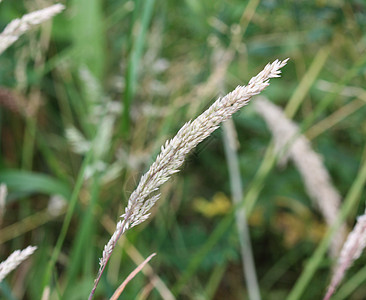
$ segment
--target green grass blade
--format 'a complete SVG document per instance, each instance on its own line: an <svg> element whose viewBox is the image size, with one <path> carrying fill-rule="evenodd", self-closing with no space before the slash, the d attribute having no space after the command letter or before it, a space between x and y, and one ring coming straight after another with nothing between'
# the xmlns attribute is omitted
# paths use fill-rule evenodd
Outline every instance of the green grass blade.
<svg viewBox="0 0 366 300"><path fill-rule="evenodd" d="M128 134L129 127L130 109L131 104L132 100L135 95L137 86L138 76L138 67L142 56L143 50L145 43L147 30L151 19L155 0L147 0L142 2L142 13L141 20L137 19L133 27L139 26L139 30L137 34L132 42L132 47L128 64L127 72L126 76L125 91L123 97L124 108L122 122L122 134Z"/></svg>
<svg viewBox="0 0 366 300"><path fill-rule="evenodd" d="M324 97L321 102L317 106L313 114L306 118L302 127L302 131L310 127L314 122L325 110L341 93L342 89L365 67L366 61L366 53L357 60L353 67L348 70L342 77L340 81L337 83L336 87L333 92Z"/></svg>
<svg viewBox="0 0 366 300"><path fill-rule="evenodd" d="M78 230L70 257L69 269L67 271L67 283L66 287L71 286L76 278L77 272L80 271L85 259L86 253L90 249L90 242L92 239L92 235L94 227L93 224L93 220L95 208L98 200L100 183L99 182L100 176L95 175L93 179L91 195L91 200L83 217L80 228ZM63 296L63 299L68 299L68 291L66 290Z"/></svg>
<svg viewBox="0 0 366 300"><path fill-rule="evenodd" d="M350 277L348 281L342 285L338 292L336 292L334 296L333 295L332 300L339 300L350 299L350 295L360 286L366 281L366 266L365 266L355 274L351 277Z"/></svg>
<svg viewBox="0 0 366 300"><path fill-rule="evenodd" d="M77 178L74 190L73 190L66 215L56 244L46 270L45 271L43 279L43 289L48 286L51 278L51 274L55 264L61 251L62 246L64 242L71 220L73 214L77 203L79 193L81 189L82 185L84 181L85 171L91 160L93 152L92 153L92 147L85 157Z"/></svg>

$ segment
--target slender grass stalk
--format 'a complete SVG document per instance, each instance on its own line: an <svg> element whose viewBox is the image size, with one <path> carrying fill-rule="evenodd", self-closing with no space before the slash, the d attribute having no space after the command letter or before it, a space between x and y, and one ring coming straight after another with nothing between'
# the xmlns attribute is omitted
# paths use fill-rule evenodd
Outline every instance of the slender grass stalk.
<svg viewBox="0 0 366 300"><path fill-rule="evenodd" d="M172 291L175 296L177 296L186 284L192 277L195 273L202 261L209 252L218 242L233 224L235 217L235 213L237 206L231 212L231 213L224 217L222 220L205 242L200 248L193 256L188 265L185 269L185 271L180 277L176 284L173 286Z"/></svg>
<svg viewBox="0 0 366 300"><path fill-rule="evenodd" d="M343 284L342 285L339 290L332 298L332 300L339 300L350 299L350 295L363 283L366 281L366 266L363 266L357 273L352 276Z"/></svg>
<svg viewBox="0 0 366 300"><path fill-rule="evenodd" d="M219 287L221 281L224 276L228 266L228 262L225 262L218 264L215 266L205 287L205 298L206 300L210 300L214 298L216 292Z"/></svg>
<svg viewBox="0 0 366 300"><path fill-rule="evenodd" d="M308 93L310 88L318 77L320 72L323 68L331 51L331 46L327 45L322 48L318 51L309 68L305 74L302 78L301 81L292 96L289 100L286 106L285 113L288 118L293 118Z"/></svg>
<svg viewBox="0 0 366 300"><path fill-rule="evenodd" d="M356 62L342 77L335 87L334 90L325 97L322 100L315 109L314 113L307 117L304 122L302 127L302 131L307 130L311 125L321 114L340 94L345 86L358 74L361 69L365 67L366 61L366 53L364 53Z"/></svg>
<svg viewBox="0 0 366 300"><path fill-rule="evenodd" d="M319 267L323 259L325 253L330 243L332 237L346 218L355 207L358 203L358 201L365 183L366 183L366 159L362 164L362 165L345 199L335 222L333 226L327 230L326 234L308 262L303 272L300 277L296 282L287 299L288 300L298 300L301 296L310 282L314 274Z"/></svg>
<svg viewBox="0 0 366 300"><path fill-rule="evenodd" d="M286 273L294 267L294 265L299 263L305 254L305 252L301 246L297 245L289 251L285 252L282 257L277 260L275 264L271 266L271 268L267 270L265 274L260 281L260 285L263 290L271 291L276 282L282 278Z"/></svg>
<svg viewBox="0 0 366 300"><path fill-rule="evenodd" d="M142 3L143 7L141 20L137 20L131 30L134 30L137 25L139 30L133 42L129 61L127 71L126 78L125 91L123 95L123 99L124 107L122 123L122 133L127 134L129 130L130 114L130 107L133 97L135 96L137 83L138 69L142 54L145 40L146 33L149 25L153 10L155 0L143 0Z"/></svg>
<svg viewBox="0 0 366 300"><path fill-rule="evenodd" d="M240 21L242 36L245 33L254 16L256 12L256 10L260 2L260 0L250 0L246 6L244 11L240 19Z"/></svg>
<svg viewBox="0 0 366 300"><path fill-rule="evenodd" d="M175 298L168 288L162 280L161 278L156 275L153 268L148 264L146 264L142 271L147 278L149 278L151 283L155 288L160 295L161 299L166 300L175 300ZM135 263L136 265L140 265L143 262L144 258L134 246L131 242L128 241L128 239L125 239L124 242L126 246L126 252Z"/></svg>
<svg viewBox="0 0 366 300"><path fill-rule="evenodd" d="M122 283L117 289L110 299L111 300L118 300L119 297L128 283L139 273L142 269L156 254L157 253L153 253L147 258L139 265L136 267L134 271L130 273L130 274Z"/></svg>
<svg viewBox="0 0 366 300"><path fill-rule="evenodd" d="M25 218L18 222L10 225L0 230L0 245L10 240L20 236L37 228L48 222L53 220L57 217L65 213L65 209L60 210L57 216L50 214L48 208L43 210Z"/></svg>
<svg viewBox="0 0 366 300"><path fill-rule="evenodd" d="M92 290L88 299L92 299L102 274L117 242L121 235L131 228L145 221L150 215L150 210L155 203L159 198L159 194L151 195L159 189L159 187L169 179L171 175L178 172L188 153L219 127L220 123L228 119L241 108L249 103L251 97L260 93L263 89L269 85L269 79L279 77L281 72L280 69L286 65L288 59L282 61L276 60L271 64L267 64L261 72L250 80L247 86L239 86L233 91L224 97L217 100L204 112L194 120L187 123L180 129L175 137L165 143L155 161L145 175L143 175L136 189L131 195L124 213L121 220L117 223L116 230L104 249L102 258L100 260L100 268Z"/></svg>
<svg viewBox="0 0 366 300"><path fill-rule="evenodd" d="M274 145L271 141L267 148L261 163L247 192L244 197L243 204L246 208L247 216L251 214L254 208L255 204L262 189L265 181L270 172L276 164L277 160L276 152L274 150Z"/></svg>
<svg viewBox="0 0 366 300"><path fill-rule="evenodd" d="M246 282L248 292L250 300L260 300L261 298L252 249L249 230L244 207L240 207L235 214L238 233L241 249L241 253L244 275ZM236 149L235 148L235 129L233 121L231 119L223 124L224 144L226 158L228 162L231 190L233 201L236 205L240 204L243 198L243 191L239 166L239 161Z"/></svg>
<svg viewBox="0 0 366 300"><path fill-rule="evenodd" d="M27 124L26 129L24 133L24 140L22 150L22 169L31 170L32 168L34 154L34 150L35 140L37 128L36 121L35 119L27 118L26 123Z"/></svg>
<svg viewBox="0 0 366 300"><path fill-rule="evenodd" d="M69 266L67 270L67 277L66 289L63 295L63 299L67 299L70 295L67 290L72 287L75 280L83 262L83 258L87 250L86 247L90 247L90 242L94 227L93 223L94 219L93 213L95 212L96 206L98 202L100 190L99 182L101 177L99 173L96 173L91 180L91 198L86 210L82 218L80 227L77 231L74 244L71 251L70 257L70 261Z"/></svg>
<svg viewBox="0 0 366 300"><path fill-rule="evenodd" d="M339 109L307 130L306 135L309 140L313 139L332 127L352 114L357 111L365 105L366 105L366 101L364 100L357 99L343 106Z"/></svg>
<svg viewBox="0 0 366 300"><path fill-rule="evenodd" d="M5 212L6 206L6 198L8 193L6 184L2 183L1 185L0 183L0 226L1 226Z"/></svg>
<svg viewBox="0 0 366 300"><path fill-rule="evenodd" d="M51 274L55 264L61 251L62 246L64 242L71 220L73 214L76 206L80 190L84 181L85 171L91 160L93 154L92 147L91 148L85 157L77 178L74 189L72 193L64 221L54 249L43 277L43 289L48 286L51 278Z"/></svg>

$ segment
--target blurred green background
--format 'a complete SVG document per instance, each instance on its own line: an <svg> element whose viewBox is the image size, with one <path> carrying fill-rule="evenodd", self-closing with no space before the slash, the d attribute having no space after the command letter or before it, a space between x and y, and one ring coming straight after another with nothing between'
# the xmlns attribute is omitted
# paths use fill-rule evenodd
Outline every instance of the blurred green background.
<svg viewBox="0 0 366 300"><path fill-rule="evenodd" d="M366 37L366 3L362 1L277 1L273 0L231 1L188 0L183 1L138 0L134 1L64 0L66 10L52 20L27 33L0 56L0 88L1 140L0 181L6 183L9 189L5 214L0 227L0 256L2 261L15 249L37 244L38 249L34 255L0 284L1 299L40 299L44 285L50 283L51 299L87 299L98 268L98 260L132 191L155 158L162 144L174 135L185 122L195 117L212 103L218 96L246 83L269 62L290 58L279 79L273 79L264 93L271 101L284 108L291 98L299 103L293 120L302 126L315 151L322 155L333 182L343 197L347 194L365 157L366 127L365 113ZM229 214L232 207L228 168L223 145L223 131L219 129L192 152L180 172L162 187L162 196L148 221L129 231L116 248L97 290L95 299L107 299L142 259L154 252L150 273L137 275L127 286L120 299L171 299L164 288L155 289L150 280L158 278L177 299L248 299L242 267L237 229ZM298 172L292 163L280 168L276 166L258 175L264 154L271 140L271 135L265 123L249 104L233 117L240 145L238 152L244 196L250 190L259 192L248 218L257 273L263 299L286 299L324 234L326 225L321 215L311 202ZM53 4L46 0L26 1L4 0L0 5L0 25L2 29L13 19ZM338 299L364 299L365 258L361 258L348 273L345 285L352 288L340 290ZM321 299L329 282L333 261L325 257L300 299ZM361 187L358 204L347 217L349 227L353 226L356 216L364 211L365 190ZM57 249L61 250L54 267L49 261Z"/></svg>

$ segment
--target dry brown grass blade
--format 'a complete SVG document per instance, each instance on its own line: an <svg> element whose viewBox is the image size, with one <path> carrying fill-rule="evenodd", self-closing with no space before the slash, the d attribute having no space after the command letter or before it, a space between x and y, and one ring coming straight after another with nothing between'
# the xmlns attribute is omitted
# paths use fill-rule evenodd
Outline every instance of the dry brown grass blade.
<svg viewBox="0 0 366 300"><path fill-rule="evenodd" d="M63 208L55 215L51 215L47 209L45 209L32 215L25 218L20 221L10 225L0 230L0 245L10 240L22 235L43 225L48 222L53 220L57 217L65 213L67 208Z"/></svg>
<svg viewBox="0 0 366 300"><path fill-rule="evenodd" d="M111 300L117 300L123 291L126 286L142 269L156 254L157 253L153 253L133 271L130 274L122 283L116 290L115 292L110 299Z"/></svg>

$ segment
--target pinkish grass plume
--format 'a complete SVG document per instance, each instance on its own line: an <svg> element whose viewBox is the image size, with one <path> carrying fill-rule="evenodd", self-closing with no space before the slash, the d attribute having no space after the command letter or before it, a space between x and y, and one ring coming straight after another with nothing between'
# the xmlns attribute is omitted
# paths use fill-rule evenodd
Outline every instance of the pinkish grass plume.
<svg viewBox="0 0 366 300"><path fill-rule="evenodd" d="M283 111L264 97L260 96L255 101L254 106L257 112L263 117L272 133L274 140L276 152L281 155L281 159L291 158L297 168L303 179L306 190L310 197L323 215L326 222L329 226L333 225L336 219L341 201L341 197L338 191L333 185L329 174L323 163L321 156L313 150L309 141L304 135L298 135L299 129L297 125L286 117ZM342 226L334 237L330 249L330 253L333 257L337 257L339 253L346 236L346 225Z"/></svg>
<svg viewBox="0 0 366 300"><path fill-rule="evenodd" d="M329 300L344 277L347 270L350 268L354 261L358 259L366 246L366 213L357 218L357 222L353 229L349 234L345 243L344 244L339 257L337 263L335 270L326 294L323 300Z"/></svg>

